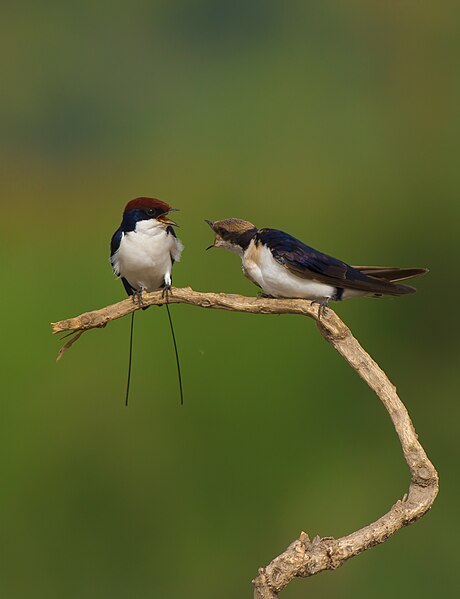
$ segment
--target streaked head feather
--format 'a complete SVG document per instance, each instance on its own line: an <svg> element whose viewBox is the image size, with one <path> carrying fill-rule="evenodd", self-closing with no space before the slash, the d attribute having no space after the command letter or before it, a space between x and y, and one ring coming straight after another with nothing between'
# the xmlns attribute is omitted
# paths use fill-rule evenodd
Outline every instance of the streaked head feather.
<svg viewBox="0 0 460 599"><path fill-rule="evenodd" d="M241 256L243 251L247 246L250 240L256 233L258 229L255 225L248 221L235 218L231 218L218 221L206 221L215 233L214 243L208 249L212 247L221 247L237 253Z"/></svg>

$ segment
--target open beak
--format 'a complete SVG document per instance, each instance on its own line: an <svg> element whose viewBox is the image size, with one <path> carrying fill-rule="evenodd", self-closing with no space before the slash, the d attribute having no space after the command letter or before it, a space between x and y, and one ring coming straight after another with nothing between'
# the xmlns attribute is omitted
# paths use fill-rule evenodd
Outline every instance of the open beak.
<svg viewBox="0 0 460 599"><path fill-rule="evenodd" d="M206 219L204 219L207 224L214 230L214 222ZM207 247L206 250L206 251L215 247L215 241L217 240L214 240L214 243Z"/></svg>
<svg viewBox="0 0 460 599"><path fill-rule="evenodd" d="M171 208L170 208L167 213L164 214L157 217L157 220L167 225L179 227L179 225L174 221L168 218L168 213L171 212L179 211L179 209Z"/></svg>

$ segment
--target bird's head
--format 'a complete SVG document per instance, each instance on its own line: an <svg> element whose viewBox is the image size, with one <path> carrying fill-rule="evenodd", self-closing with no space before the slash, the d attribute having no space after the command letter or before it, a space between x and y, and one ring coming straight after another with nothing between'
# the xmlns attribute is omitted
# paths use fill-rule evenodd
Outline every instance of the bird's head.
<svg viewBox="0 0 460 599"><path fill-rule="evenodd" d="M179 210L158 199L146 197L138 197L128 202L124 210L123 221L131 230L135 229L137 224L142 222L146 227L153 226L159 226L163 228L170 226L179 226L175 222L168 217L168 213Z"/></svg>
<svg viewBox="0 0 460 599"><path fill-rule="evenodd" d="M214 243L206 249L215 248L224 248L242 255L244 251L248 246L251 240L257 232L257 227L249 221L233 218L217 221L213 221L205 220L215 233Z"/></svg>

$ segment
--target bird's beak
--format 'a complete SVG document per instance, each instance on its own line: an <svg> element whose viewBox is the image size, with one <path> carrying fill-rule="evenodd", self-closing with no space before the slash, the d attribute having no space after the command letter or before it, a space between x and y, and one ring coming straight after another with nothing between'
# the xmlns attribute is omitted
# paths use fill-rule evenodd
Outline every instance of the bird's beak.
<svg viewBox="0 0 460 599"><path fill-rule="evenodd" d="M214 230L214 222L206 219L204 219L207 224ZM214 240L214 243L207 247L206 250L206 251L215 247L215 241L217 240Z"/></svg>
<svg viewBox="0 0 460 599"><path fill-rule="evenodd" d="M167 225L179 227L179 225L174 221L168 218L167 214L171 212L179 211L180 210L175 208L171 208L167 211L169 212L157 217L157 220Z"/></svg>

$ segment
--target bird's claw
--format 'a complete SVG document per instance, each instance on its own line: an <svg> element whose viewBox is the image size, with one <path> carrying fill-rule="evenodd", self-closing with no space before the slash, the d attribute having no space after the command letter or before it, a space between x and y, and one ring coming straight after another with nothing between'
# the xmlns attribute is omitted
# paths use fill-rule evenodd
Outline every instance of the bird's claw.
<svg viewBox="0 0 460 599"><path fill-rule="evenodd" d="M171 284L164 286L162 292L162 298L166 300L166 303L169 303L169 296L172 295L172 288Z"/></svg>
<svg viewBox="0 0 460 599"><path fill-rule="evenodd" d="M328 305L330 298L325 298L320 301L316 301L316 300L312 301L312 304L318 304L318 320L321 320L322 317L326 317L328 314Z"/></svg>
<svg viewBox="0 0 460 599"><path fill-rule="evenodd" d="M137 301L139 307L142 307L144 304L142 297L143 290L142 289L140 290L135 290L132 296L134 304Z"/></svg>

